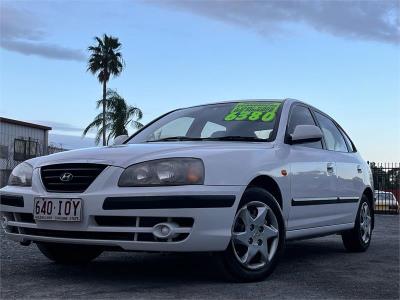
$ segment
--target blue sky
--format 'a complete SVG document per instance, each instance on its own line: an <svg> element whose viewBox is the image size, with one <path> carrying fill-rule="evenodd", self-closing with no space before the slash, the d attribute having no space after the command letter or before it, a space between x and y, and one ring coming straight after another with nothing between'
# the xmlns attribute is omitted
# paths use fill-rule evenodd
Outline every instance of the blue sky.
<svg viewBox="0 0 400 300"><path fill-rule="evenodd" d="M277 2L267 2L268 7L257 7L261 2L221 2L201 1L195 2L163 1L2 1L1 6L0 93L0 115L27 121L36 121L53 127L52 141L69 147L86 146L92 142L79 139L83 129L96 115L95 101L101 97L101 87L94 76L86 72L87 46L93 43L93 37L105 33L119 37L123 45L122 51L127 67L121 76L110 81L109 87L116 89L130 104L139 106L144 112L144 124L170 109L221 100L259 98L297 98L312 104L334 117L347 131L365 158L374 161L398 161L400 156L400 107L399 2L384 1L380 2L369 1L365 7L355 3L327 2L327 6L321 2L285 2L284 6ZM357 14L361 7L364 14Z"/></svg>

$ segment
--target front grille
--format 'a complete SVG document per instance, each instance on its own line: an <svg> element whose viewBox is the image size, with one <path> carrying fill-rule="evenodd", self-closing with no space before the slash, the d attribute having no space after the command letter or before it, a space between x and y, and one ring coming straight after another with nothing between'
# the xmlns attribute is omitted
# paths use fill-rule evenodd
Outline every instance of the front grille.
<svg viewBox="0 0 400 300"><path fill-rule="evenodd" d="M72 164L58 164L46 166L41 167L41 176L43 184L48 192L59 192L63 193L72 192L84 192L89 186L96 178L106 167L106 165L97 164L79 163L74 163Z"/></svg>
<svg viewBox="0 0 400 300"><path fill-rule="evenodd" d="M175 224L179 227L187 227L192 228L194 223L194 219L187 217L147 217L125 216L95 216L95 221L99 226L114 227L122 227L145 228L151 228L157 224L165 222L171 222ZM189 235L189 233L180 233L176 235L172 238L167 240L161 239L156 238L151 232L139 232L134 235L134 241L159 242L176 242L185 240Z"/></svg>
<svg viewBox="0 0 400 300"><path fill-rule="evenodd" d="M53 230L41 229L25 228L21 228L21 233L24 234L36 236L52 237L57 238L85 239L116 240L133 240L134 236L134 233L114 232L97 232L75 231L65 231Z"/></svg>
<svg viewBox="0 0 400 300"><path fill-rule="evenodd" d="M28 213L15 213L14 212L16 221L27 223L35 223L35 221L33 215L34 214Z"/></svg>
<svg viewBox="0 0 400 300"><path fill-rule="evenodd" d="M99 228L104 227L115 227L115 230L110 232L92 231L81 231L59 230L43 229L35 227L31 228L26 224L10 224L4 229L8 233L30 235L40 237L47 237L73 239L78 239L91 240L95 239L99 240L120 241L155 242L179 242L187 239L194 224L194 219L187 217L152 217L120 216L94 216L94 220ZM152 232L152 227L157 224L164 222L172 222L181 229L186 228L187 232L178 233L170 238L166 239L160 239L154 236ZM0 215L6 217L8 221L36 224L32 213L23 213L1 212ZM133 232L118 231L118 227L130 227Z"/></svg>
<svg viewBox="0 0 400 300"><path fill-rule="evenodd" d="M146 217L124 216L95 216L95 220L98 225L101 226L136 227L152 227L159 223L168 222L172 222L176 224L181 227L193 227L194 222L193 218L185 217L175 217L171 218L165 217Z"/></svg>

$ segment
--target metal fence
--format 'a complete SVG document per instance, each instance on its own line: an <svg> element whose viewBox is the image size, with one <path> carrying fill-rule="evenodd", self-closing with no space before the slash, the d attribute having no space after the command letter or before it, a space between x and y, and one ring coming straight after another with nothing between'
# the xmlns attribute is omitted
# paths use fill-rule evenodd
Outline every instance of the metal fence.
<svg viewBox="0 0 400 300"><path fill-rule="evenodd" d="M375 203L375 210L377 213L392 214L398 214L400 205L399 206L400 196L400 163L379 163L371 162L370 166L373 176L374 183Z"/></svg>

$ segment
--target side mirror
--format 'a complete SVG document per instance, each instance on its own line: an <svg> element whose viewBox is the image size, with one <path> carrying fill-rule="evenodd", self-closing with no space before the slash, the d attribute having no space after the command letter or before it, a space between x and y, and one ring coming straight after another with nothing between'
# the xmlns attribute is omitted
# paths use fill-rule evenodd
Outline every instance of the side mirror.
<svg viewBox="0 0 400 300"><path fill-rule="evenodd" d="M290 136L290 140L291 144L298 144L310 142L316 142L321 140L323 136L323 134L319 127L318 127L314 125L297 125L294 130L294 131Z"/></svg>
<svg viewBox="0 0 400 300"><path fill-rule="evenodd" d="M115 137L113 141L113 145L116 146L116 145L120 145L128 139L128 135L120 135L116 137Z"/></svg>

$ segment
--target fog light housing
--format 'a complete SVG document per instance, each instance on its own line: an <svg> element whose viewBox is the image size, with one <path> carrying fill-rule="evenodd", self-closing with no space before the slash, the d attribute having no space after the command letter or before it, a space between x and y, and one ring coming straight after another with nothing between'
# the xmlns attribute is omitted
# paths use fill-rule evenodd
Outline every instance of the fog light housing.
<svg viewBox="0 0 400 300"><path fill-rule="evenodd" d="M163 235L168 235L170 231L170 228L168 226L164 225L162 225L161 228L161 230L160 230Z"/></svg>
<svg viewBox="0 0 400 300"><path fill-rule="evenodd" d="M168 223L162 223L156 224L153 228L153 234L156 238L163 239L170 239L174 238L178 235L175 231L176 228L180 226L179 225L175 223L171 222L166 222Z"/></svg>

